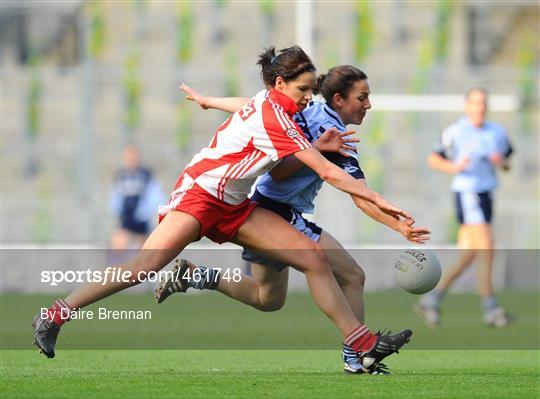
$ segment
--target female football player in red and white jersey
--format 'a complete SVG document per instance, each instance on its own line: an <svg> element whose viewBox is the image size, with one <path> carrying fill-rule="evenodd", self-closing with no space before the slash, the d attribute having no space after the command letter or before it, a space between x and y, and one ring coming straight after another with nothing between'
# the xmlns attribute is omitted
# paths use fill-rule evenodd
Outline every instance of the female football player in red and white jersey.
<svg viewBox="0 0 540 399"><path fill-rule="evenodd" d="M33 321L35 343L46 356L54 358L56 339L62 324L69 319L69 310L81 308L141 282L139 276L161 269L170 262L189 244L205 236L218 243L229 241L267 254L273 259L291 265L305 274L312 295L319 308L336 324L348 344L361 356L377 359L386 349L379 345L382 336L374 334L354 316L330 269L325 255L318 245L293 228L284 219L272 212L258 207L247 198L250 189L257 177L271 169L284 157L293 154L336 188L369 201L386 213L400 217L411 218L406 212L390 204L377 193L364 186L359 186L354 178L327 160L311 146L291 117L296 111L304 109L311 98L316 77L313 63L300 47L294 45L276 55L273 47L262 53L258 61L265 84L272 88L260 92L239 111L234 113L219 127L210 144L196 155L180 175L168 205L160 210L160 223L150 235L138 255L127 263L115 266L116 270L130 273L131 278L120 281L102 281L88 283L76 289L65 298L55 301L43 318L39 313Z"/></svg>

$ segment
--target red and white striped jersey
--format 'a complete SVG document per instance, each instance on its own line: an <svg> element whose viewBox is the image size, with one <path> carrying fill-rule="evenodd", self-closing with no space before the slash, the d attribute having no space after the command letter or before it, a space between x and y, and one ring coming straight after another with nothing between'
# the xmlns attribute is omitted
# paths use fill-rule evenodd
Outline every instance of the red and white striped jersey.
<svg viewBox="0 0 540 399"><path fill-rule="evenodd" d="M229 204L236 205L245 200L256 178L270 170L285 156L307 148L311 146L301 130L291 117L297 112L298 108L292 99L277 90L263 90L257 94L240 110L231 115L218 129L208 147L202 149L185 168L180 183L172 194L172 202L195 183L216 198Z"/></svg>

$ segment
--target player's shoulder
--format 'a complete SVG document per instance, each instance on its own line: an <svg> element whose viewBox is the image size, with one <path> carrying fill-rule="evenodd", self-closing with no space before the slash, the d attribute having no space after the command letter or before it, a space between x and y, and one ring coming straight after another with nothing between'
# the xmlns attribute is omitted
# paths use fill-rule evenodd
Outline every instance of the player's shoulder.
<svg viewBox="0 0 540 399"><path fill-rule="evenodd" d="M464 129L463 120L461 119L447 126L443 131L441 136L441 140L443 144L448 145L455 141L455 140L458 136L464 132Z"/></svg>
<svg viewBox="0 0 540 399"><path fill-rule="evenodd" d="M263 101L264 101L267 99L269 92L268 90L264 89L256 93L252 98L252 100Z"/></svg>
<svg viewBox="0 0 540 399"><path fill-rule="evenodd" d="M270 95L270 91L266 90L262 90L254 96L255 105L260 105L261 109L266 111L271 110L279 111L285 113L283 105L273 99Z"/></svg>
<svg viewBox="0 0 540 399"><path fill-rule="evenodd" d="M303 112L312 113L320 112L324 106L325 104L325 102L320 100L313 100L309 102L307 106L304 110Z"/></svg>
<svg viewBox="0 0 540 399"><path fill-rule="evenodd" d="M500 124L490 121L486 121L485 123L486 129L497 135L506 135L506 129Z"/></svg>

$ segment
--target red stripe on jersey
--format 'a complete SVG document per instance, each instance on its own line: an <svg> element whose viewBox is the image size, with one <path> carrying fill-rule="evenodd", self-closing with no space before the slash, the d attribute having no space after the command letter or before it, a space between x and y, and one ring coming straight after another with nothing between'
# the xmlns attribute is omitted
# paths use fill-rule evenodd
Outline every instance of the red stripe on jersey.
<svg viewBox="0 0 540 399"><path fill-rule="evenodd" d="M235 164L242 160L245 156L249 156L255 149L253 142L253 138L252 138L243 149L237 152L233 153L227 154L219 158L214 159L206 158L185 169L184 173L188 174L194 181L201 175L206 172L217 168L230 163Z"/></svg>
<svg viewBox="0 0 540 399"><path fill-rule="evenodd" d="M253 147L254 151L249 154L240 161L235 164L230 166L222 177L218 185L217 192L217 198L223 200L224 196L223 194L227 183L231 176L235 174L238 170L244 168L245 164L250 162L251 159L257 155L258 150ZM252 146L252 139L250 142Z"/></svg>
<svg viewBox="0 0 540 399"><path fill-rule="evenodd" d="M276 103L271 101L277 117L281 125L286 129L287 133L294 131L292 135L289 136L295 143L301 147L301 149L305 149L311 146L305 136L303 132L296 123L287 116L283 111L282 107Z"/></svg>
<svg viewBox="0 0 540 399"><path fill-rule="evenodd" d="M259 150L257 150L247 158L243 160L233 168L228 170L225 176L221 179L220 184L218 187L218 199L223 199L226 185L230 179L239 179L247 173L259 161L267 155Z"/></svg>
<svg viewBox="0 0 540 399"><path fill-rule="evenodd" d="M217 137L219 133L220 132L227 128L227 127L230 123L232 119L232 115L230 115L225 122L224 122L220 125L216 131L215 135L213 137L209 146L209 148L215 148L217 145Z"/></svg>
<svg viewBox="0 0 540 399"><path fill-rule="evenodd" d="M301 135L300 131L289 127L283 120L281 116L285 115L282 109L276 109L274 108L271 100L266 100L262 106L262 117L264 128L268 136L277 152L278 158L282 158L292 153L305 149L306 147L299 145L293 138L294 135Z"/></svg>
<svg viewBox="0 0 540 399"><path fill-rule="evenodd" d="M239 170L235 171L235 173L231 174L231 178L234 179L238 179L245 175L255 164L263 158L266 154L258 150L256 150L258 151L252 155L254 156L250 158Z"/></svg>

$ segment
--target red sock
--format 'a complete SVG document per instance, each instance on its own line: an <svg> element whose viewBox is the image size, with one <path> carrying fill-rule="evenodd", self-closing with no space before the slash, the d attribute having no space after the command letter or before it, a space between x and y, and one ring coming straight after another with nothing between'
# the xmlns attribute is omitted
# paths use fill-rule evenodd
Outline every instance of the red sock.
<svg viewBox="0 0 540 399"><path fill-rule="evenodd" d="M69 321L72 309L64 300L58 298L53 304L47 311L48 320L58 325L58 326L62 326L65 322Z"/></svg>
<svg viewBox="0 0 540 399"><path fill-rule="evenodd" d="M372 349L376 342L377 336L371 333L366 325L361 325L354 329L349 333L345 339L345 344L353 348L357 352L367 352Z"/></svg>

